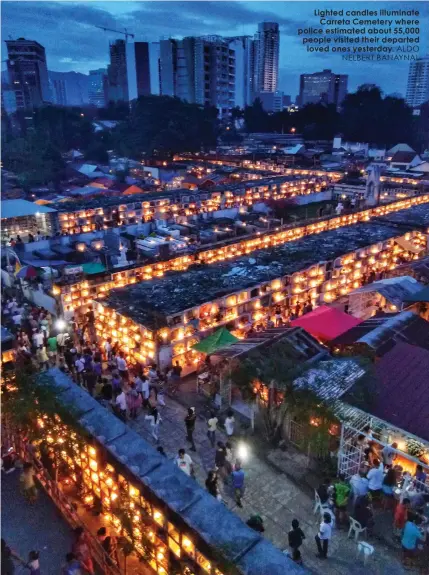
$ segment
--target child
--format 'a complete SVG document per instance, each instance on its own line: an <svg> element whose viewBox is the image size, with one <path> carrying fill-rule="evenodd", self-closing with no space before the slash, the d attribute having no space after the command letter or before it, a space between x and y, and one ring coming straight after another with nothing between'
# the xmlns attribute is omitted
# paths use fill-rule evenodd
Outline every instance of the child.
<svg viewBox="0 0 429 575"><path fill-rule="evenodd" d="M32 505L36 501L37 495L37 490L34 479L35 471L31 463L27 462L28 463L24 463L23 470L20 479L21 484L24 495Z"/></svg>
<svg viewBox="0 0 429 575"><path fill-rule="evenodd" d="M27 567L30 571L30 575L40 575L39 554L39 552L35 551L30 551L28 560Z"/></svg>

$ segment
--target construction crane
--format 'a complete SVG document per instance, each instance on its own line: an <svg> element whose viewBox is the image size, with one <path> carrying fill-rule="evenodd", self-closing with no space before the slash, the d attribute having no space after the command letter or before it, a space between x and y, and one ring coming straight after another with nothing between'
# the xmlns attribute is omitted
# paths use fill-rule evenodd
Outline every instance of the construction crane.
<svg viewBox="0 0 429 575"><path fill-rule="evenodd" d="M126 41L128 41L128 37L134 38L136 36L133 34L128 32L126 28L124 28L124 31L121 31L104 27L95 25L95 27L103 30L106 32L108 31L113 32L124 35L126 39Z"/></svg>

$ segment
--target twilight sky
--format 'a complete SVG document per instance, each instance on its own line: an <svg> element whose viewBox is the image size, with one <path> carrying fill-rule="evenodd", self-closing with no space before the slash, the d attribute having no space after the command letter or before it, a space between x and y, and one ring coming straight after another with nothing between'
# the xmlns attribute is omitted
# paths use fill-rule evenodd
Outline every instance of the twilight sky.
<svg viewBox="0 0 429 575"><path fill-rule="evenodd" d="M280 65L280 89L294 97L298 91L300 73L319 71L330 67L334 72L349 74L349 92L362 83L377 83L387 95L394 92L405 93L409 62L355 62L343 61L340 55L308 53L298 37L296 29L319 23L313 13L315 9L372 9L376 8L399 9L419 9L421 17L422 42L420 56L428 54L429 22L429 3L425 1L404 2L394 0L390 1L352 2L320 0L309 2L304 0L292 1L176 1L79 1L15 1L1 0L2 39L23 37L36 40L46 47L48 69L56 71L77 71L86 73L91 69L107 66L108 60L108 46L110 41L123 36L105 32L94 27L98 25L121 30L125 28L136 35L136 40L156 41L162 38L209 34L232 35L254 34L260 21L275 21L279 23L281 32ZM2 43L2 61L7 57L4 41Z"/></svg>

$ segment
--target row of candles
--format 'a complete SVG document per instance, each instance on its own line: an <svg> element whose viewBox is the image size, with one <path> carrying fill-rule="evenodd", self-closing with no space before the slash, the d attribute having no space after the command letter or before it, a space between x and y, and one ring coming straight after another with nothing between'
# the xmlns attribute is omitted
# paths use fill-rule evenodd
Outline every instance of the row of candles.
<svg viewBox="0 0 429 575"><path fill-rule="evenodd" d="M224 198L224 207L229 208L252 204L263 199L272 199L276 200L319 192L327 185L327 181L320 182L310 177L297 182L288 182L272 186L256 186L244 194L231 191L220 193L212 193L210 198L196 203L183 201L178 204L170 204L170 199L160 199L153 202L145 201L128 204L121 204L112 208L108 207L104 210L102 207L71 212L64 212L59 214L60 231L72 233L89 232L97 229L97 219L102 219L104 226L110 220L112 214L116 214L120 225L125 224L137 218L150 221L157 212L172 217L182 211L188 216L203 212L210 212L219 210Z"/></svg>
<svg viewBox="0 0 429 575"><path fill-rule="evenodd" d="M118 342L130 361L148 364L155 360L160 345L171 345L173 361L185 365L189 360L188 354L194 345L212 329L234 321L236 328L241 329L249 322L256 323L267 320L274 315L276 308L287 302L289 309L294 310L297 305L303 307L310 302L314 307L322 303L329 303L359 287L370 277L371 272L377 273L393 269L401 262L417 259L418 255L410 252L402 247L393 238L366 248L362 248L338 258L331 279L327 278L327 265L315 265L289 276L275 279L268 283L229 295L222 298L182 312L181 321L172 328L165 327L155 333L138 324L100 303L96 307L96 331L102 343L109 337ZM416 248L427 251L427 238L422 232L407 232L403 238ZM199 360L196 354L191 360L196 364ZM198 330L194 326L194 319L199 321ZM254 295L254 288L258 288L258 294ZM262 300L269 295L269 300Z"/></svg>
<svg viewBox="0 0 429 575"><path fill-rule="evenodd" d="M332 218L304 226L262 234L258 232L256 236L248 240L242 240L221 248L211 249L195 254L177 257L166 261L112 274L111 279L97 285L86 280L72 285L53 286L53 295L60 296L64 312L73 312L84 306L88 305L92 300L106 297L111 289L123 287L127 285L162 277L167 271L185 271L192 263L212 263L222 261L243 255L247 255L258 249L273 247L307 236L369 220L396 211L409 208L416 205L429 202L429 194L403 200L375 208L365 210L342 216Z"/></svg>

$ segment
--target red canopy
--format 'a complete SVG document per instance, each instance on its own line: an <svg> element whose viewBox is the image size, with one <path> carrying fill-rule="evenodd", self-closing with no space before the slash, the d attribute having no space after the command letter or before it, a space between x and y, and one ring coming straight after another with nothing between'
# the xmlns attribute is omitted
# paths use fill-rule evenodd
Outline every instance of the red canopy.
<svg viewBox="0 0 429 575"><path fill-rule="evenodd" d="M361 323L363 321L352 316L333 307L321 306L314 310L296 319L291 322L292 326L296 326L301 327L318 339L322 341L329 341L333 339Z"/></svg>

